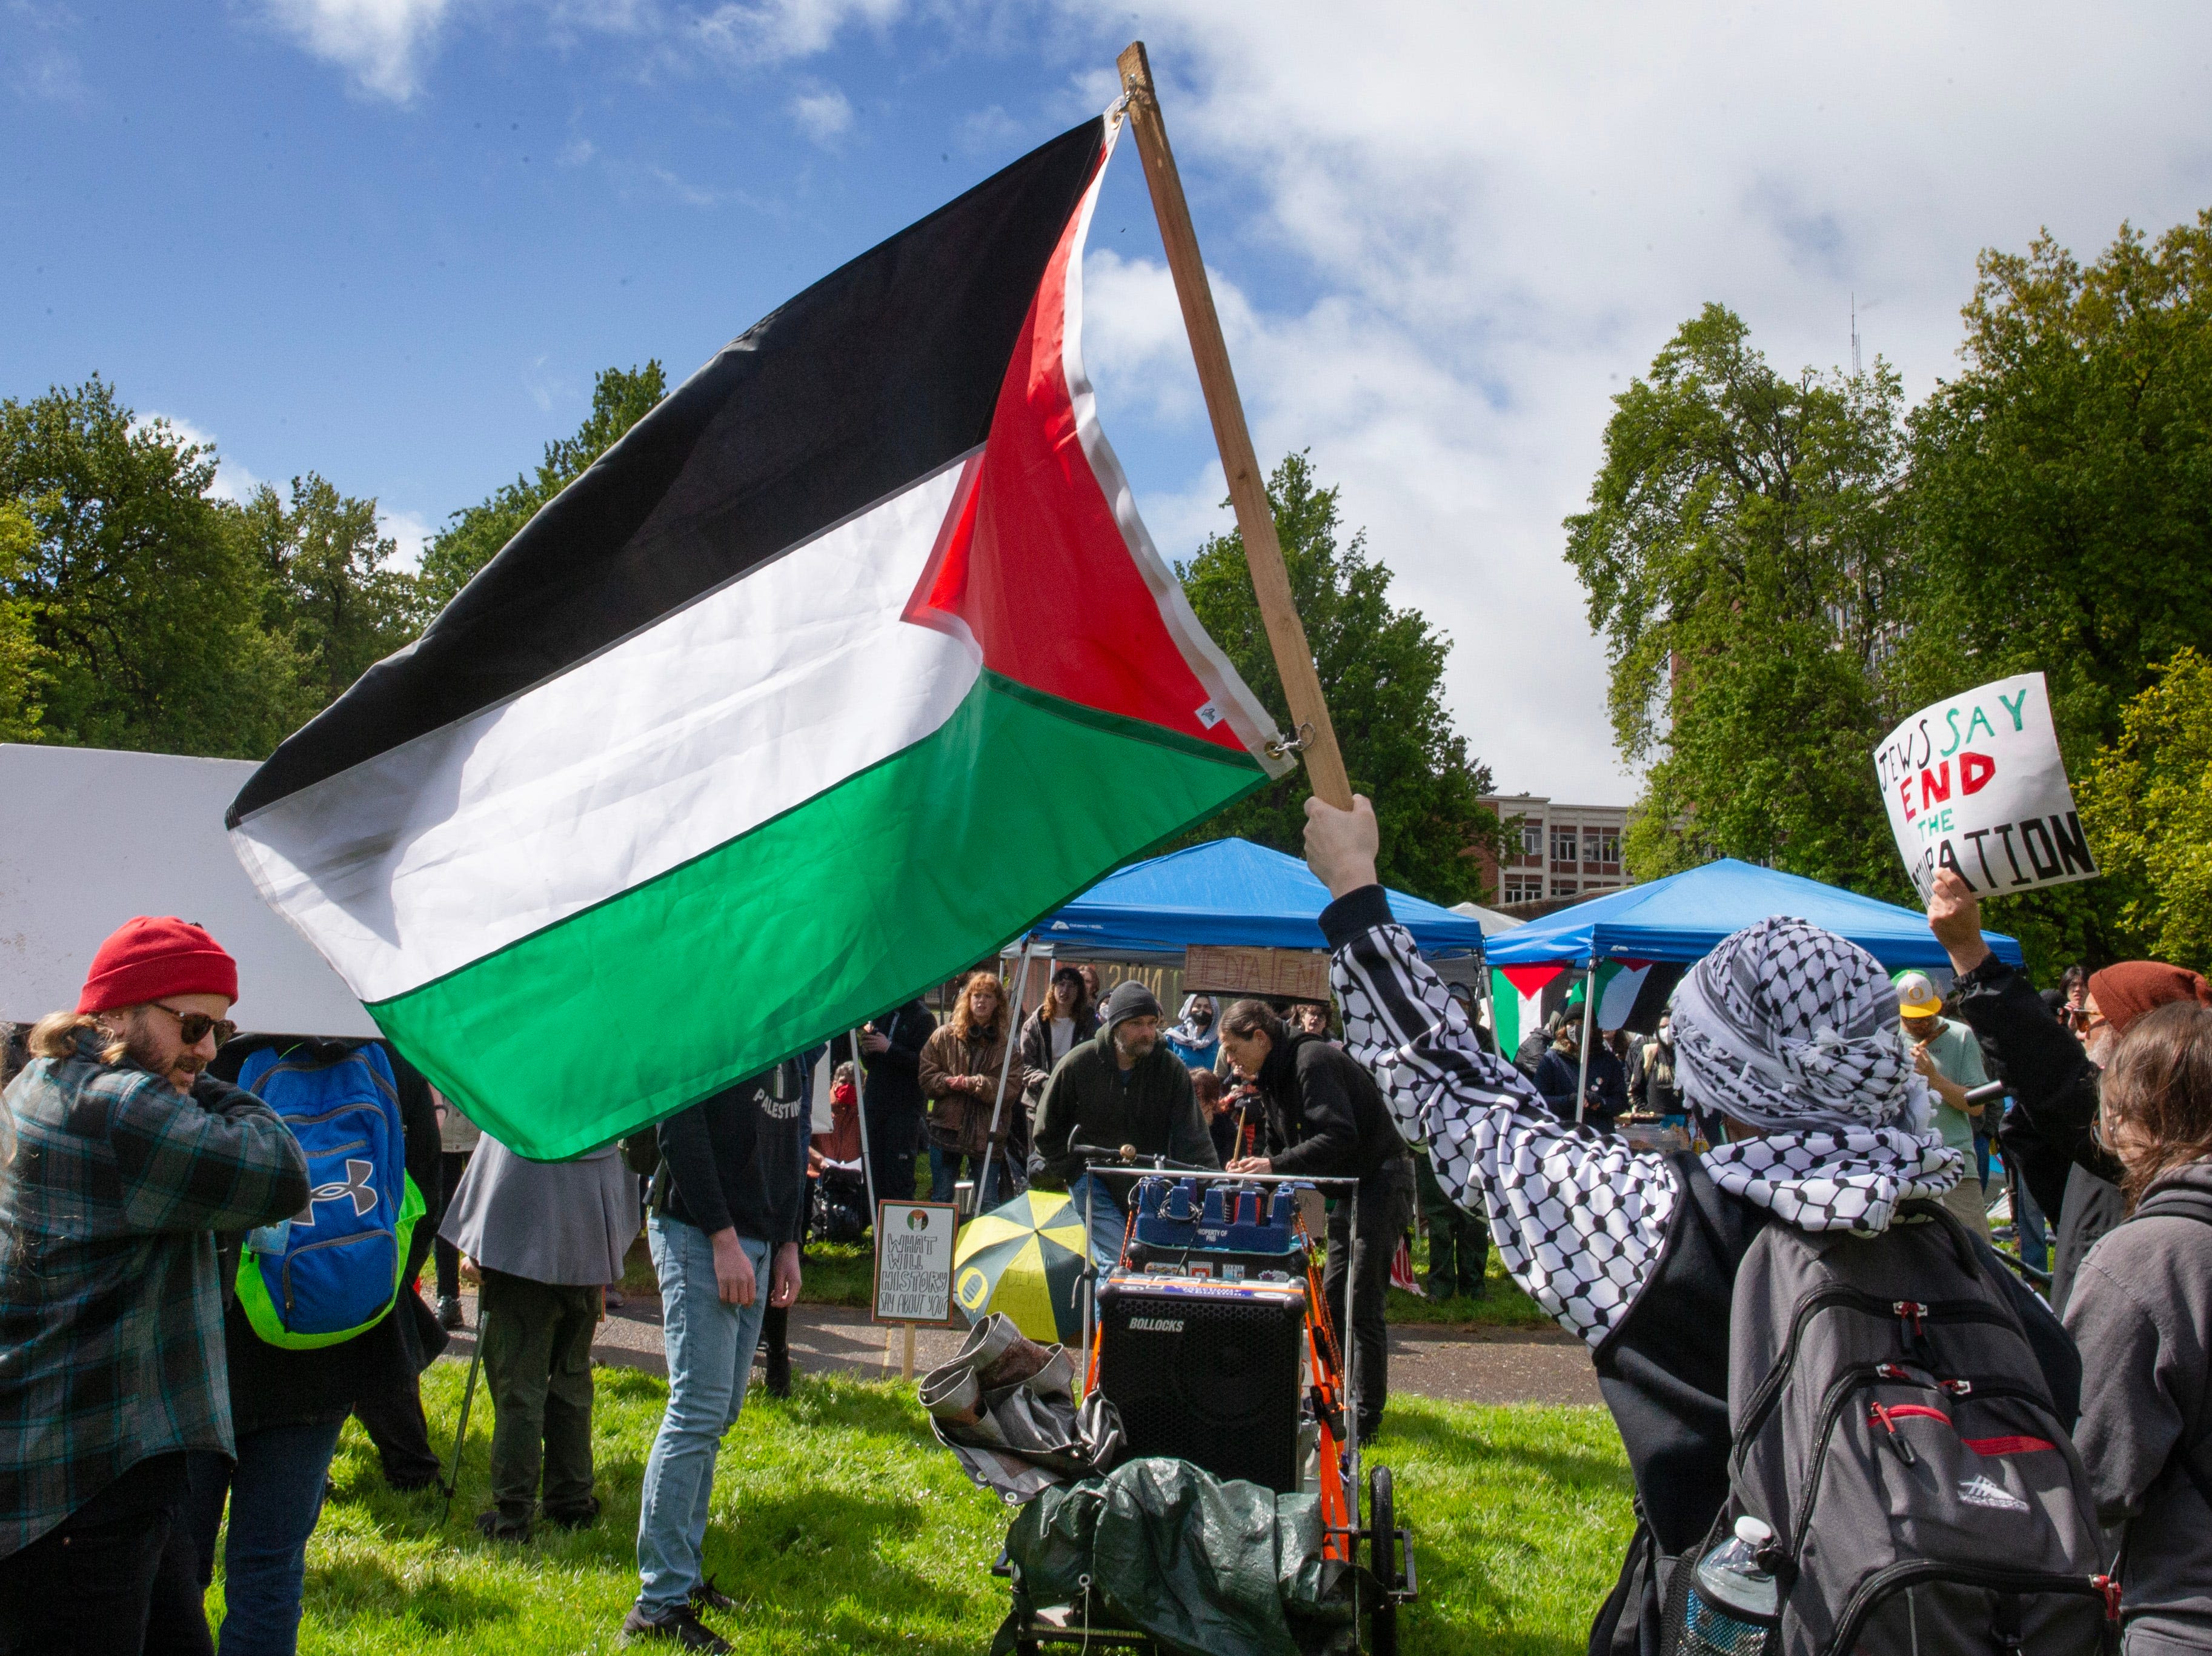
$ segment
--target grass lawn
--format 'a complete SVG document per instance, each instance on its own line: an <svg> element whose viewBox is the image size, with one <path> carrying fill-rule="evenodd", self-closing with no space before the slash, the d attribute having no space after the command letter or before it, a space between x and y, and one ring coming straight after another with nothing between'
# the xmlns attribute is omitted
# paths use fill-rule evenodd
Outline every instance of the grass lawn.
<svg viewBox="0 0 2212 1656"><path fill-rule="evenodd" d="M988 1575L1010 1514L969 1482L930 1439L908 1387L810 1375L783 1403L756 1390L722 1458L707 1549L711 1574L746 1608L720 1629L748 1653L825 1650L981 1653L1005 1609L1004 1587ZM485 1497L490 1415L479 1391L459 1497L444 1525L435 1495L397 1495L384 1486L366 1436L349 1422L331 1474L336 1488L310 1549L301 1650L313 1656L384 1650L433 1653L589 1652L618 1650L617 1625L635 1590L634 1540L641 1469L665 1398L663 1382L635 1370L596 1369L595 1434L604 1518L595 1529L572 1535L546 1527L526 1546L484 1541L472 1525ZM1393 1402L1376 1457L1395 1468L1401 1514L1415 1528L1422 1599L1402 1621L1409 1652L1568 1656L1585 1649L1589 1619L1609 1587L1631 1524L1626 1466L1611 1421L1597 1408L1481 1408L1408 1398ZM423 1379L434 1434L453 1430L465 1368L441 1361ZM220 1614L220 1580L209 1610Z"/></svg>

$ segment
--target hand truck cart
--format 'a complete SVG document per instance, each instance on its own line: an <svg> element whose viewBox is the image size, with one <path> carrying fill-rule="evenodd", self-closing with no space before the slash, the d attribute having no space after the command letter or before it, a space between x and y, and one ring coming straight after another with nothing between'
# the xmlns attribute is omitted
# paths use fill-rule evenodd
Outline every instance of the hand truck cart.
<svg viewBox="0 0 2212 1656"><path fill-rule="evenodd" d="M1357 1352L1342 1336L1351 1326L1352 1275L1346 1271L1343 1306L1331 1306L1323 1294L1322 1255L1297 1196L1306 1191L1352 1202L1357 1233L1357 1180L1224 1173L1089 1145L1071 1147L1085 1159L1084 1226L1095 1237L1103 1179L1127 1191L1119 1254L1103 1275L1087 1259L1082 1278L1085 1390L1103 1388L1121 1409L1131 1454L1177 1453L1218 1478L1242 1476L1316 1495L1324 1535L1322 1557L1341 1566L1349 1586L1358 1647L1373 1656L1397 1656L1397 1610L1419 1596L1411 1531L1399 1514L1389 1468L1363 1464L1352 1387ZM1251 1439L1282 1435L1223 1430L1218 1416L1181 1434L1161 1413L1114 1342L1133 1346L1169 1327L1186 1343L1185 1317L1114 1315L1116 1304L1232 1317L1288 1309L1296 1325L1296 1362L1240 1366L1237 1383L1273 1422L1297 1421L1295 1460L1262 1452L1255 1464ZM1088 1589L1078 1603L1031 1606L1016 1593L1013 1634L1020 1656L1067 1644L1142 1651L1161 1648L1141 1630L1117 1624ZM1003 1554L995 1573L1012 1574ZM1206 1325L1193 1322L1201 1344Z"/></svg>

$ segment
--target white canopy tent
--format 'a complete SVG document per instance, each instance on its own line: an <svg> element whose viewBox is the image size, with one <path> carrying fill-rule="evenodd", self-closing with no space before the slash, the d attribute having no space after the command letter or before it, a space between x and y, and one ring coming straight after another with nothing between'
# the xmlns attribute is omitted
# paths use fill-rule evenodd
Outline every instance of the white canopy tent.
<svg viewBox="0 0 2212 1656"><path fill-rule="evenodd" d="M265 904L232 851L223 825L223 813L255 768L252 763L135 752L0 744L0 1018L23 1023L75 1005L89 961L103 938L135 915L175 916L204 926L240 963L240 994L233 1014L243 1028L268 1032L331 1037L373 1036L379 1032L362 1006L319 954Z"/></svg>

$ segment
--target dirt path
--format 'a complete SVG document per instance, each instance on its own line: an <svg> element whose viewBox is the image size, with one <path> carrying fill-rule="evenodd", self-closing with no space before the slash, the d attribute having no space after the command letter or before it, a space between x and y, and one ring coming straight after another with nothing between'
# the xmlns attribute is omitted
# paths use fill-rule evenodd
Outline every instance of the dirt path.
<svg viewBox="0 0 2212 1656"><path fill-rule="evenodd" d="M1391 1388L1405 1394L1477 1403L1596 1403L1601 1400L1586 1346L1556 1330L1455 1330L1419 1324L1391 1327ZM878 1327L860 1309L801 1302L794 1310L789 1335L794 1366L799 1372L841 1371L872 1379L896 1376L900 1369L900 1330ZM594 1343L594 1358L602 1363L666 1374L657 1297L633 1294L622 1307L611 1309ZM923 1329L916 1331L916 1373L946 1360L958 1346L958 1331ZM453 1336L447 1355L465 1362L474 1352L475 1297L465 1294L462 1300L468 1326Z"/></svg>

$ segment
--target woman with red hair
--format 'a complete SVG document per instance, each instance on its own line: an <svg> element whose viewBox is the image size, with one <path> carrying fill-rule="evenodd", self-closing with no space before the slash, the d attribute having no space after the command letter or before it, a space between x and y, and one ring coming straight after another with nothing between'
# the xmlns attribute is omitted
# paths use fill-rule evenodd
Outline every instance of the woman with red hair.
<svg viewBox="0 0 2212 1656"><path fill-rule="evenodd" d="M976 971L965 980L952 1014L923 1046L918 1064L921 1090L929 1105L928 1131L934 1201L951 1201L962 1172L981 1183L987 1148L992 1165L990 1188L979 1193L979 1211L996 1204L996 1192L1007 1185L1003 1172L1018 1124L1026 1127L1019 1079L1008 1077L1007 1047L1010 1017L1005 993L994 971ZM1014 1148L1026 1160L1024 1133Z"/></svg>

